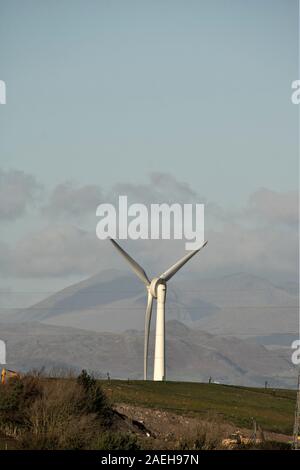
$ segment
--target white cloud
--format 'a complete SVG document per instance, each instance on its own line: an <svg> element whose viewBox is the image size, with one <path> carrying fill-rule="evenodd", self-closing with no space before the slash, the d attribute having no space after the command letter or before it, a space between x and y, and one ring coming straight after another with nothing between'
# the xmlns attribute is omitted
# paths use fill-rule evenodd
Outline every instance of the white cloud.
<svg viewBox="0 0 300 470"><path fill-rule="evenodd" d="M251 195L249 202L248 213L257 216L267 223L274 223L293 226L297 226L299 218L299 197L297 191L281 192L272 191L266 188L262 188Z"/></svg>
<svg viewBox="0 0 300 470"><path fill-rule="evenodd" d="M10 258L10 273L16 276L64 276L72 274L87 274L101 268L100 259L99 240L97 240L95 235L87 232L71 225L63 224L65 225L52 225L22 239L18 242Z"/></svg>
<svg viewBox="0 0 300 470"><path fill-rule="evenodd" d="M14 220L23 215L30 204L35 201L41 187L36 180L34 176L27 174L22 171L11 170L7 171L0 170L0 219L5 220Z"/></svg>
<svg viewBox="0 0 300 470"><path fill-rule="evenodd" d="M172 203L176 202L180 203L197 202L203 202L195 190L191 188L189 184L180 181L170 174L158 172L149 173L149 181L143 184L121 183L116 184L108 194L107 197L115 200L120 195L127 195L129 202L149 204L154 203Z"/></svg>
<svg viewBox="0 0 300 470"><path fill-rule="evenodd" d="M71 182L66 182L56 186L50 196L48 204L41 208L42 213L52 219L60 219L71 218L76 220L80 220L90 215L94 215L96 208L102 199L102 192L100 188L94 185L78 186Z"/></svg>
<svg viewBox="0 0 300 470"><path fill-rule="evenodd" d="M149 182L139 185L118 183L105 196L97 186L77 186L67 183L57 186L51 196L48 204L42 210L52 223L46 227L22 238L14 246L0 245L0 271L18 277L62 277L70 275L87 275L112 267L126 269L108 242L97 240L95 232L97 221L95 210L100 201L110 202L120 194L128 196L129 202L203 202L197 191L168 174L157 173L150 175ZM248 206L235 213L209 202L205 204L205 218L210 221L205 232L210 244L201 253L201 260L190 264L189 272L197 272L203 276L211 276L241 271L276 277L296 278L298 267L298 233L297 229L298 201L296 192L280 193L265 189L260 189L251 195ZM158 273L166 268L180 257L184 251L184 241L124 241L123 245L153 274ZM87 230L82 230L69 222L74 219L84 217L85 211L91 211L94 218L93 225ZM55 217L60 218L64 215L64 223L54 224Z"/></svg>

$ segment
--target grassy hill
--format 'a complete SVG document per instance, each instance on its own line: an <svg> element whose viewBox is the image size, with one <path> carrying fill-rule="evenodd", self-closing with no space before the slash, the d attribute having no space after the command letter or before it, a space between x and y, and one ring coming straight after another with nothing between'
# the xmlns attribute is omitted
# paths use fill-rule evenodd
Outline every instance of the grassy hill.
<svg viewBox="0 0 300 470"><path fill-rule="evenodd" d="M229 422L241 427L251 428L252 423L254 417L264 430L287 434L292 434L296 395L295 391L280 389L270 389L250 388L224 385L178 382L167 382L163 383L147 381L101 381L103 388L114 403L126 403L132 405L169 411L181 414L198 416L204 418L214 416L223 421Z"/></svg>
<svg viewBox="0 0 300 470"><path fill-rule="evenodd" d="M29 374L8 381L4 384L0 384L0 449L74 449L131 450L139 448L144 449L198 449L207 450L224 448L224 439L228 439L238 427L246 441L237 444L251 449L262 448L266 449L289 448L293 426L296 392L283 389L262 389L202 383L98 380L83 371L78 377L47 377L36 374ZM253 417L259 426L258 442L253 442L252 435Z"/></svg>

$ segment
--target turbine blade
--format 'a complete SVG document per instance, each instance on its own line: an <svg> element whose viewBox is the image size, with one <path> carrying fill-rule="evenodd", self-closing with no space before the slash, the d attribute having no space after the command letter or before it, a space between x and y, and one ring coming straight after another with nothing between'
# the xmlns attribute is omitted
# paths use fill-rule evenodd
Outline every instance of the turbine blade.
<svg viewBox="0 0 300 470"><path fill-rule="evenodd" d="M115 247L120 253L127 261L130 265L135 273L142 281L146 286L150 285L150 282L145 272L139 264L127 253L120 246L115 240L111 239L110 240Z"/></svg>
<svg viewBox="0 0 300 470"><path fill-rule="evenodd" d="M144 342L144 380L147 380L148 360L148 352L149 340L150 328L151 318L152 312L153 298L150 292L148 292L148 298L146 311L145 320Z"/></svg>
<svg viewBox="0 0 300 470"><path fill-rule="evenodd" d="M166 271L162 274L161 273L160 278L165 280L166 281L167 281L173 277L181 267L185 264L207 244L206 240L205 243L198 249L190 252L178 261Z"/></svg>

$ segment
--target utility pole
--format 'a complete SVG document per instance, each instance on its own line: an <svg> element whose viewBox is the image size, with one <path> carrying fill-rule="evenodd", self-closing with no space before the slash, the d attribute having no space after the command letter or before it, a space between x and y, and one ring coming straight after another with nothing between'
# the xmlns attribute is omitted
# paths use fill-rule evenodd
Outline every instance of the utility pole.
<svg viewBox="0 0 300 470"><path fill-rule="evenodd" d="M293 449L298 451L299 447L299 440L300 412L300 372L298 375L297 393L296 400L295 417L293 435Z"/></svg>

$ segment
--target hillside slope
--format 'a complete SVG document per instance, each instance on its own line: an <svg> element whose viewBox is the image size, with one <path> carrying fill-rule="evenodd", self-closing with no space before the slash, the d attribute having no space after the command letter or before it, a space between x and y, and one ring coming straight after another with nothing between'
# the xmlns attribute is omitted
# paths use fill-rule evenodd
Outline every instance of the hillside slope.
<svg viewBox="0 0 300 470"><path fill-rule="evenodd" d="M165 383L136 381L128 383L123 381L101 381L102 385L114 402L118 404L125 404L150 410L154 414L155 409L162 415L164 411L175 413L182 416L195 417L202 420L208 419L217 422L223 422L232 423L239 427L252 428L254 417L261 427L265 430L292 435L296 395L296 391L239 387L210 384L188 383L169 382Z"/></svg>
<svg viewBox="0 0 300 470"><path fill-rule="evenodd" d="M128 378L137 379L142 378L144 336L142 331L129 330L121 334L111 333L101 333L67 327L60 327L36 323L14 323L10 324L0 323L1 339L6 340L8 366L14 369L26 370L43 367L81 370L83 368L104 374L108 371L113 378ZM274 351L268 351L262 346L237 338L212 335L197 329L191 329L179 322L174 320L167 323L166 328L167 333L166 344L167 378L173 380L208 381L210 375L214 381L244 385L264 385L265 379L273 386L294 386L296 372L287 357ZM153 368L153 333L150 342L150 364L149 377L151 377Z"/></svg>

